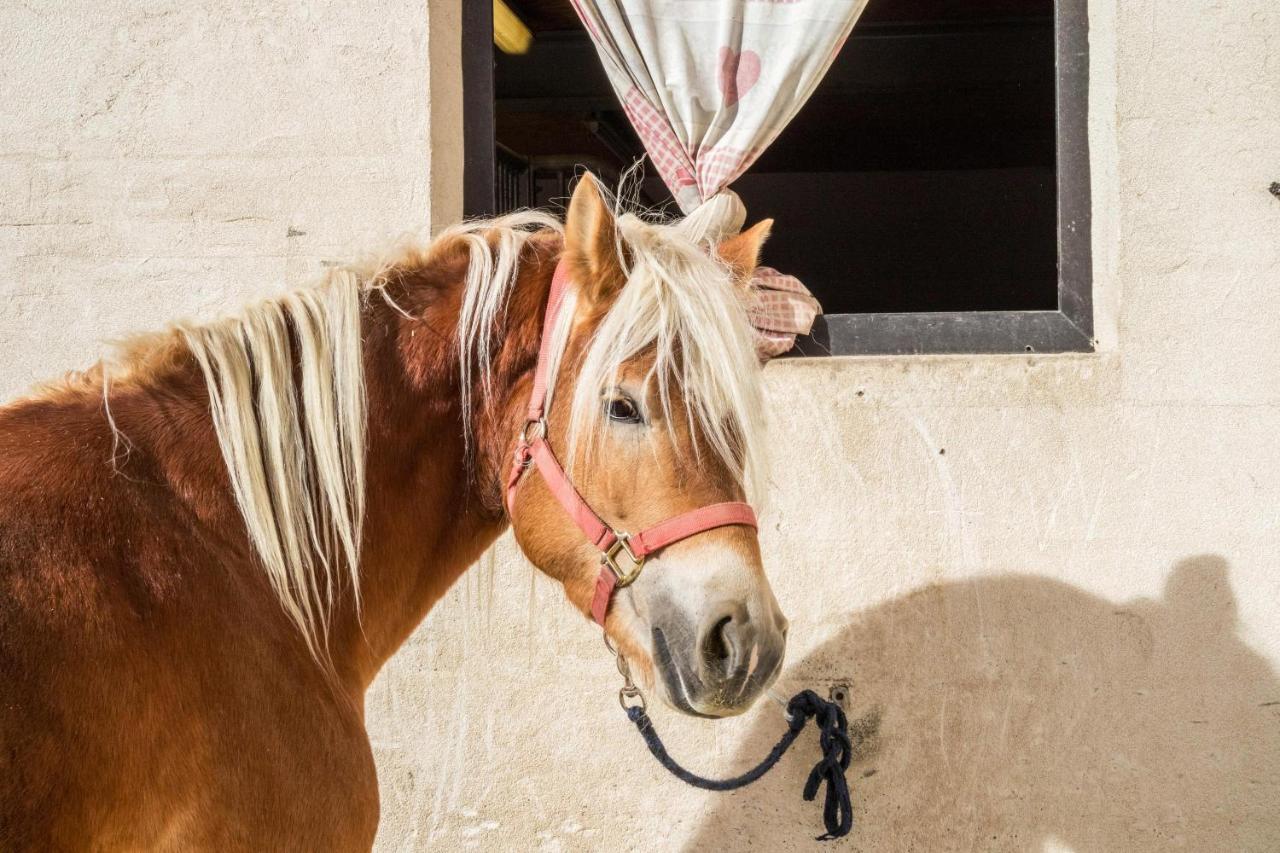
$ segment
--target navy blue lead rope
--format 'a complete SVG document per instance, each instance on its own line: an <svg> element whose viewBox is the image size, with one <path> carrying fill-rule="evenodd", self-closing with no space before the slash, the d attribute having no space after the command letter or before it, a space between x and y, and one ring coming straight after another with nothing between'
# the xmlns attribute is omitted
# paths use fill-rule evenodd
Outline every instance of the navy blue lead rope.
<svg viewBox="0 0 1280 853"><path fill-rule="evenodd" d="M735 790L755 782L771 769L794 743L810 718L814 718L819 728L822 757L811 771L803 790L805 801L813 801L822 782L826 781L826 788L823 818L826 831L818 840L828 840L846 836L852 828L851 800L845 773L850 764L852 748L846 715L839 705L821 698L813 690L805 690L792 697L787 706L788 730L759 765L740 776L723 780L712 780L697 775L676 763L670 756L642 705L627 707L626 712L643 737L651 753L671 773L688 784L701 789L716 791Z"/></svg>

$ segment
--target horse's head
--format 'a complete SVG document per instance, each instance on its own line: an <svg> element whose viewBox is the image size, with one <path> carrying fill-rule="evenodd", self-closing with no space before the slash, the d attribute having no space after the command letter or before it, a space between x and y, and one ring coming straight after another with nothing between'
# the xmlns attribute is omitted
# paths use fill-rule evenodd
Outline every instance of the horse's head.
<svg viewBox="0 0 1280 853"><path fill-rule="evenodd" d="M589 174L578 185L567 214L563 262L570 282L562 315L550 339L555 358L546 424L547 443L561 457L570 480L596 514L615 530L634 533L677 515L714 504L744 500L748 483L758 485L761 477L761 377L744 306L745 290L769 226L767 221L708 250L687 239L677 226L649 224L631 215L615 216ZM676 708L698 715L723 716L743 711L774 680L782 661L787 625L764 575L755 527L733 524L704 531L653 552L633 582L616 591L604 627L632 666ZM563 582L570 601L589 611L601 565L601 552L588 541L542 477L525 475L512 502L515 534L528 557L546 573Z"/></svg>

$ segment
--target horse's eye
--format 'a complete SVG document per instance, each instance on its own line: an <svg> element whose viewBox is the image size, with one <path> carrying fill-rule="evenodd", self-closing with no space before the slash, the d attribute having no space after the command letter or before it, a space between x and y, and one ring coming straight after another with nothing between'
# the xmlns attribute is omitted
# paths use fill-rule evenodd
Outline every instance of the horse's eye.
<svg viewBox="0 0 1280 853"><path fill-rule="evenodd" d="M610 420L623 423L640 423L641 419L638 409L633 401L625 397L618 397L606 401L606 414Z"/></svg>

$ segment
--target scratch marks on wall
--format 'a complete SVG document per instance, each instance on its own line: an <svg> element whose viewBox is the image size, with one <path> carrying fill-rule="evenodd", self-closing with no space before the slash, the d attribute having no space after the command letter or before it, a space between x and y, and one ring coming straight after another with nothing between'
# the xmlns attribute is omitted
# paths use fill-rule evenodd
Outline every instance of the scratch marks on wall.
<svg viewBox="0 0 1280 853"><path fill-rule="evenodd" d="M921 440L923 452L933 466L936 483L940 486L943 506L941 511L948 533L949 565L961 571L974 569L974 555L968 528L968 517L982 513L965 507L962 489L952 474L950 459L955 459L955 453L950 457L938 452L941 447L920 415L909 415L911 425Z"/></svg>

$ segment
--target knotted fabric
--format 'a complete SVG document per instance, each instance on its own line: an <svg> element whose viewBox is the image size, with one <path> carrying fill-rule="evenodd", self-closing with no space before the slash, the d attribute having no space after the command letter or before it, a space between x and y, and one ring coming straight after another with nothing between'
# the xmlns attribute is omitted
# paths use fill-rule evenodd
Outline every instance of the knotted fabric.
<svg viewBox="0 0 1280 853"><path fill-rule="evenodd" d="M725 196L725 188L748 169L808 100L844 44L868 0L571 0L594 44L618 98L659 173L686 216ZM757 349L763 359L790 350L797 334L807 334L821 308L806 288L793 277L764 269L753 284L752 322L758 330ZM725 212L719 209L707 218L716 219ZM742 220L725 237L741 229Z"/></svg>

